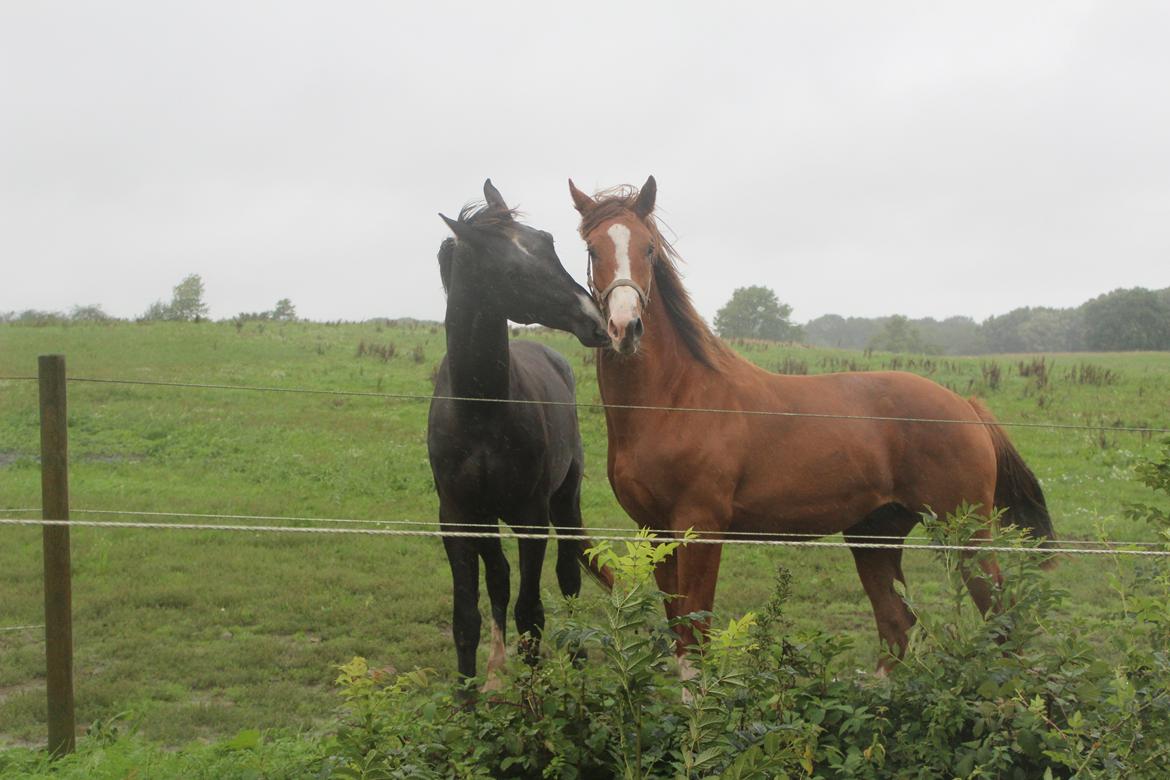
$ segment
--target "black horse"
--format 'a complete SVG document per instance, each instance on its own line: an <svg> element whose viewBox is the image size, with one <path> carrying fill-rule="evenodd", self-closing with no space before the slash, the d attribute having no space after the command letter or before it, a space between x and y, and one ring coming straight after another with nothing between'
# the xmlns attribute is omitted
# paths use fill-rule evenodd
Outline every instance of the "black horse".
<svg viewBox="0 0 1170 780"><path fill-rule="evenodd" d="M557 578L562 594L577 595L581 585L580 565L586 563L579 500L584 461L575 406L499 403L502 399L574 402L574 376L565 358L542 344L508 340L508 321L541 324L573 333L587 347L609 342L603 318L591 296L571 278L558 259L550 234L519 223L489 179L484 184L485 205L475 210L466 206L455 221L440 214L455 236L442 242L438 257L447 303L445 322L448 352L438 370L428 424L429 457L439 497L441 527L446 531L498 532L500 518L522 533L540 534L542 538L519 540L520 584L514 615L528 659L534 660L544 620L539 583L550 524L558 528ZM460 674L473 678L482 622L478 607L479 557L483 559L493 621L488 686L504 659L505 625L510 586L509 567L499 538L443 537L454 581L453 629ZM442 396L490 400L443 400ZM609 573L590 569L604 580Z"/></svg>

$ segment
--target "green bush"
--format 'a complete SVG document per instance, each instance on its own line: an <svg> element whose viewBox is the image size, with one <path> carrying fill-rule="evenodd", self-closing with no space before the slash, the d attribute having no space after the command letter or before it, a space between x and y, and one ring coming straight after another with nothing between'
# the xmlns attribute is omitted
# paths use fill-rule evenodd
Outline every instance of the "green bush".
<svg viewBox="0 0 1170 780"><path fill-rule="evenodd" d="M999 555L1005 583L994 592L1000 609L985 620L970 606L962 571L975 575L982 552L962 552L985 521L969 509L947 518L926 517L925 526L948 570L953 609L944 614L921 614L905 658L887 679L844 672L838 661L844 643L826 634L793 635L783 613L791 575L780 570L772 598L763 610L712 630L693 658L698 675L682 684L673 666L673 640L652 575L654 565L676 548L644 536L620 554L604 544L594 553L617 572L614 592L564 605L546 636L547 657L535 668L515 662L502 691L471 706L449 687L418 671L384 686L357 658L340 677L349 711L330 751L336 777L731 777L920 778L1161 777L1170 754L1169 578L1163 558L1138 573L1157 582L1154 595L1130 595L1117 618L1114 647L1090 647L1082 626L1061 613L1062 593L1045 571L1036 544L1012 528L998 529L996 545L1020 547L1022 552ZM1165 462L1142 471L1151 487L1168 490L1170 449ZM1165 523L1163 510L1138 506L1131 511Z"/></svg>
<svg viewBox="0 0 1170 780"><path fill-rule="evenodd" d="M844 641L822 632L795 634L784 613L792 576L780 569L771 598L761 610L712 629L692 657L696 675L681 683L673 660L674 636L653 578L653 568L688 539L660 544L646 534L620 551L604 542L591 553L615 572L615 589L560 604L549 623L541 662L531 667L518 659L506 668L503 688L481 696L470 683L451 685L423 669L389 678L357 658L339 669L343 707L339 725L325 738L274 737L246 731L231 741L171 753L119 732L117 723L93 728L74 755L53 763L33 750L0 752L0 777L516 778L940 778L1161 778L1170 759L1170 570L1162 557L1114 574L1119 602L1106 646L1090 645L1086 628L1065 614L1056 577L1042 570L1042 551L1012 527L997 530L996 545L1022 548L999 556L1006 584L993 590L999 608L985 621L969 603L962 572L975 576L981 554L972 539L986 522L968 508L948 518L926 517L923 522L949 574L950 610L919 614L905 658L886 679L843 669ZM1170 448L1168 441L1160 460L1138 466L1138 476L1164 499L1170 496ZM1164 504L1130 506L1128 514L1154 524L1170 551L1170 513Z"/></svg>

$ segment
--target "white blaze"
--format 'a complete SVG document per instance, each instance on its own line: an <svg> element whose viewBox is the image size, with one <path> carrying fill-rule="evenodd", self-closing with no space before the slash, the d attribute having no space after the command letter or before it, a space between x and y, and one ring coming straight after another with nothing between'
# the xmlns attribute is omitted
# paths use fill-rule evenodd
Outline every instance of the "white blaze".
<svg viewBox="0 0 1170 780"><path fill-rule="evenodd" d="M609 304L610 317L616 324L623 325L638 317L639 298L635 290L627 286L622 286L614 289L609 296ZM617 267L615 279L632 279L629 246L631 234L624 224L616 223L609 227L607 233L614 242Z"/></svg>

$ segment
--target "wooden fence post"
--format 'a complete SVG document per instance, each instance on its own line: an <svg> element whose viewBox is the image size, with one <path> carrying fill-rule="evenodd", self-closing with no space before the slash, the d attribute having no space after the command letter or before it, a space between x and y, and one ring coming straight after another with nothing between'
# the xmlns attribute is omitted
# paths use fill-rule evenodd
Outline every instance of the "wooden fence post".
<svg viewBox="0 0 1170 780"><path fill-rule="evenodd" d="M75 714L74 710L70 532L69 527L44 525L43 530L45 625L48 714L48 751L56 757L75 750ZM69 520L67 424L65 359L63 355L41 355L38 362L39 398L41 430L42 510L44 520Z"/></svg>

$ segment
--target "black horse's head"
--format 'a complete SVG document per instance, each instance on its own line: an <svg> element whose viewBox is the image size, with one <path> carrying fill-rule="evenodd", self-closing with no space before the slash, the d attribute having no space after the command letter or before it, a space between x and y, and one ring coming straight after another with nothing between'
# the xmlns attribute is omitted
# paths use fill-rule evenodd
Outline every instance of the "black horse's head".
<svg viewBox="0 0 1170 780"><path fill-rule="evenodd" d="M484 185L485 204L479 208L465 207L456 220L440 215L456 237L444 240L439 253L440 272L447 295L472 295L478 306L489 306L511 321L523 324L537 323L574 334L585 346L601 346L608 342L605 324L598 306L586 290L574 281L558 259L550 233L519 223L489 178ZM456 292L454 279L457 274L460 281Z"/></svg>

